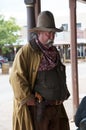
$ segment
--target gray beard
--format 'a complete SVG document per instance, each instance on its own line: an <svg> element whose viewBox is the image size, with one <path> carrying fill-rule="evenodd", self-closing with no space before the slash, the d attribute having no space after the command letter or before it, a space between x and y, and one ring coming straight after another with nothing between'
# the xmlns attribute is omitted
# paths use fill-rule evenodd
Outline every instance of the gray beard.
<svg viewBox="0 0 86 130"><path fill-rule="evenodd" d="M46 46L51 47L53 44L53 40L49 39L46 43L45 45L48 45Z"/></svg>

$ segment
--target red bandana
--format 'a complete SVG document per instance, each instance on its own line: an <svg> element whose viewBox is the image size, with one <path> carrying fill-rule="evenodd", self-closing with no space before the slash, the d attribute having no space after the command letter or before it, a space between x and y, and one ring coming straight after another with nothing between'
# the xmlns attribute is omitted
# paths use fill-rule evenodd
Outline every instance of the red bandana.
<svg viewBox="0 0 86 130"><path fill-rule="evenodd" d="M47 47L42 44L37 40L36 42L41 51L42 51L43 55L42 59L40 63L38 71L39 70L40 71L53 69L58 63L59 57L58 52L57 54L57 50L55 46Z"/></svg>

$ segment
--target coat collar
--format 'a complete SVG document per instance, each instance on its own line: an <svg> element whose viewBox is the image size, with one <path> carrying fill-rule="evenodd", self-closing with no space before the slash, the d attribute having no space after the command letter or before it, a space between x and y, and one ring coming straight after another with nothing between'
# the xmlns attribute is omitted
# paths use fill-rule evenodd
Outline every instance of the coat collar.
<svg viewBox="0 0 86 130"><path fill-rule="evenodd" d="M36 43L36 41L37 40L33 39L31 41L30 39L30 44L32 48L36 51L41 52L40 48L39 47Z"/></svg>

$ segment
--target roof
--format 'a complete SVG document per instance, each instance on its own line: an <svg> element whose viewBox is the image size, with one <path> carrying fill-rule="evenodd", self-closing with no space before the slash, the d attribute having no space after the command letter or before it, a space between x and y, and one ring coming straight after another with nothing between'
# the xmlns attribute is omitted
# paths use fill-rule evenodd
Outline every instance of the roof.
<svg viewBox="0 0 86 130"><path fill-rule="evenodd" d="M86 3L86 0L77 0L84 3Z"/></svg>
<svg viewBox="0 0 86 130"><path fill-rule="evenodd" d="M70 44L70 40L59 40L58 42L58 40L54 42L54 45L69 45ZM85 44L86 46L86 39L84 38L77 38L77 44Z"/></svg>

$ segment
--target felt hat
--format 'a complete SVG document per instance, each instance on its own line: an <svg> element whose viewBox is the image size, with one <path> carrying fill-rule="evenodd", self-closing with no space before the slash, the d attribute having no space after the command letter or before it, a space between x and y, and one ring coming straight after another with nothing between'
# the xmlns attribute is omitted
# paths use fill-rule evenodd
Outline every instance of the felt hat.
<svg viewBox="0 0 86 130"><path fill-rule="evenodd" d="M38 16L37 22L37 26L32 28L33 29L29 29L30 32L34 32L43 31L48 31L51 32L49 31L56 32L61 32L64 30L60 28L56 28L55 26L55 22L53 14L49 11L45 11L41 12Z"/></svg>

